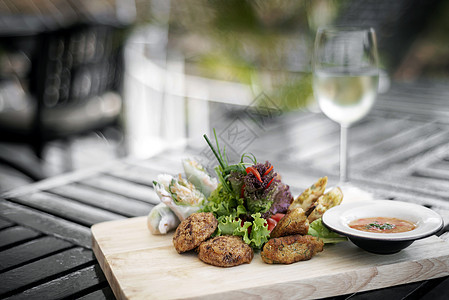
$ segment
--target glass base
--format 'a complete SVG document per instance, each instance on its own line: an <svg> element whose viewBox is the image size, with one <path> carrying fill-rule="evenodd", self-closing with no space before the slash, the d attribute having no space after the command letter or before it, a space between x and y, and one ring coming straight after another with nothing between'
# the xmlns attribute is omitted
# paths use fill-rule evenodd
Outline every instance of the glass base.
<svg viewBox="0 0 449 300"><path fill-rule="evenodd" d="M371 193L360 188L356 186L350 182L340 182L335 186L337 186L342 190L343 194L343 204L358 201L365 201L374 200L374 195Z"/></svg>

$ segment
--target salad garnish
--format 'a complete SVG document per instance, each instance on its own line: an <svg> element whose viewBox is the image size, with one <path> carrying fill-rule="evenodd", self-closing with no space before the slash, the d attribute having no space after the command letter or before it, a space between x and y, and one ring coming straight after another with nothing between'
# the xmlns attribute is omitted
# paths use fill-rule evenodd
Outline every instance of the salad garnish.
<svg viewBox="0 0 449 300"><path fill-rule="evenodd" d="M219 182L217 189L212 192L202 211L214 213L219 223L216 235L222 235L229 234L242 236L244 241L252 247L257 249L262 247L264 243L268 241L270 233L266 219L270 216L279 213L285 213L293 200L289 187L281 182L280 177L274 170L274 166L270 162L259 163L254 155L250 153L244 153L237 164L229 164L225 150L220 148L215 130L214 129L215 147L206 135L203 135L219 164L215 169ZM245 159L251 161L246 163Z"/></svg>

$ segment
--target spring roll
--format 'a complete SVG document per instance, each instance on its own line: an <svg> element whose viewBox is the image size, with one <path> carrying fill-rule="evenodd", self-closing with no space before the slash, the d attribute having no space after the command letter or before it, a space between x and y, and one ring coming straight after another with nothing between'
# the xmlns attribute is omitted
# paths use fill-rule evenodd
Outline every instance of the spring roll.
<svg viewBox="0 0 449 300"><path fill-rule="evenodd" d="M151 233L156 235L165 234L174 229L176 229L180 222L178 218L171 210L168 206L163 203L160 203L153 208L148 215L147 220L147 225Z"/></svg>
<svg viewBox="0 0 449 300"><path fill-rule="evenodd" d="M180 173L178 178L165 174L160 174L156 183L154 181L154 188L162 203L166 204L176 215L180 221L182 221L193 213L197 212L203 205L206 200L204 195L196 189L194 185L181 177Z"/></svg>
<svg viewBox="0 0 449 300"><path fill-rule="evenodd" d="M186 159L182 161L184 170L188 181L194 184L197 189L207 198L210 196L211 192L217 188L218 183L216 178L212 178L207 172L203 166L196 161L192 159Z"/></svg>

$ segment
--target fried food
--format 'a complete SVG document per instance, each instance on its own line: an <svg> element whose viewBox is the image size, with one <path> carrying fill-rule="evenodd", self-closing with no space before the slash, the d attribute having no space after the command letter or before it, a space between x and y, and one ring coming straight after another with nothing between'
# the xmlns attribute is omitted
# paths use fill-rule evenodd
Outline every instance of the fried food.
<svg viewBox="0 0 449 300"><path fill-rule="evenodd" d="M289 210L300 207L305 211L307 216L308 216L313 209L315 203L323 194L326 188L328 180L327 176L321 178L319 178L318 181L308 188L300 195L293 201L289 208Z"/></svg>
<svg viewBox="0 0 449 300"><path fill-rule="evenodd" d="M191 215L181 222L177 228L173 237L173 242L174 246L178 253L182 253L193 249L199 246L202 242L206 240L211 236L218 226L218 222L212 213L195 213Z"/></svg>
<svg viewBox="0 0 449 300"><path fill-rule="evenodd" d="M230 267L251 262L254 255L254 253L251 247L243 242L242 238L238 236L218 236L202 243L198 248L198 255L199 259L208 264L223 267Z"/></svg>
<svg viewBox="0 0 449 300"><path fill-rule="evenodd" d="M310 223L319 218L321 218L324 213L324 212L333 207L338 205L342 202L343 198L343 194L340 188L339 187L335 187L330 191L319 198L317 201L316 207L313 210L308 217L308 219L309 223Z"/></svg>
<svg viewBox="0 0 449 300"><path fill-rule="evenodd" d="M299 235L291 235L283 237L271 239L265 244L261 253L262 260L266 263L271 264L290 264L296 262L310 259L317 253L323 250L324 243L315 237L308 235L303 236Z"/></svg>
<svg viewBox="0 0 449 300"><path fill-rule="evenodd" d="M309 227L309 222L305 213L303 209L299 207L293 209L288 211L286 215L278 222L271 232L270 237L275 238L289 235L293 235L298 234L303 235L307 234Z"/></svg>

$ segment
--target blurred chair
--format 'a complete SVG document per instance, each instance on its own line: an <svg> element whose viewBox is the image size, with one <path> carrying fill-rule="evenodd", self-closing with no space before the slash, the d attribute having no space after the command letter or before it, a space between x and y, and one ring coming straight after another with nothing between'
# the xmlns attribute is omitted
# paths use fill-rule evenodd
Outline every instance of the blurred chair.
<svg viewBox="0 0 449 300"><path fill-rule="evenodd" d="M123 45L122 30L109 25L95 24L76 24L69 27L40 33L36 35L8 37L0 38L0 102L0 141L24 143L31 147L37 158L42 159L48 142L58 140L69 142L73 138L79 135L113 126L120 128L120 116L122 108L122 99L120 95L122 64L122 51ZM0 161L16 168L35 180L42 179L46 175L35 168L27 168L27 162L16 159L9 154L0 153Z"/></svg>

